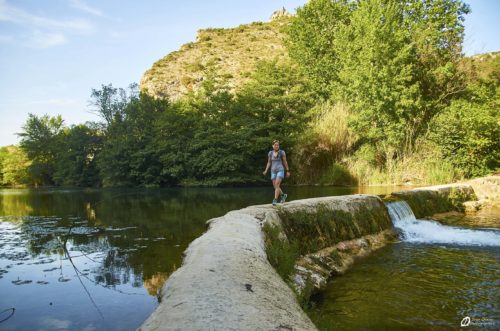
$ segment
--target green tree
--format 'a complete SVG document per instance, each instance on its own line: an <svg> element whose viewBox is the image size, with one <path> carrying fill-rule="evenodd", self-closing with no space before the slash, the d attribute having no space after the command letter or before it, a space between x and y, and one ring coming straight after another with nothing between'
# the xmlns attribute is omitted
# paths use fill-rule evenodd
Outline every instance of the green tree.
<svg viewBox="0 0 500 331"><path fill-rule="evenodd" d="M8 152L7 147L9 146L2 146L4 147L0 147L0 185L3 185L3 179L4 175L3 174L4 172L3 167L3 163L5 159L7 156Z"/></svg>
<svg viewBox="0 0 500 331"><path fill-rule="evenodd" d="M280 63L276 61L260 62L250 80L235 94L230 93L222 78L212 74L204 81L200 90L177 103L171 108L160 114L156 125L155 146L162 164L162 174L171 183L186 185L228 185L261 182L264 178L260 175L267 149L273 139L284 139L286 148L293 147L296 135L305 125L305 113L312 105L314 99L307 80L289 63Z"/></svg>
<svg viewBox="0 0 500 331"><path fill-rule="evenodd" d="M105 122L106 126L110 126L115 119L120 119L124 114L125 109L132 100L138 98L138 85L134 83L129 85L128 91L122 88L114 88L112 84L106 85L102 85L100 90L92 89L90 105L95 113L99 115Z"/></svg>
<svg viewBox="0 0 500 331"><path fill-rule="evenodd" d="M185 110L197 118L195 126L191 126L193 135L188 148L191 159L188 164L189 176L182 181L189 184L200 183L207 185L237 184L251 181L245 176L250 175L242 169L245 160L242 151L242 144L239 140L240 133L232 129L230 123L233 119L234 114L234 97L222 77L218 76L212 71L203 82L200 91L193 96L189 106Z"/></svg>
<svg viewBox="0 0 500 331"><path fill-rule="evenodd" d="M61 139L60 148L57 152L56 157L55 168L53 176L54 180L57 185L83 187L100 186L100 180L96 162L96 157L101 148L103 136L98 129L89 126L84 124L80 124L69 128L65 128L61 134Z"/></svg>
<svg viewBox="0 0 500 331"><path fill-rule="evenodd" d="M163 173L170 182L185 185L224 185L242 183L253 181L248 176L250 172L243 170L245 162L242 146L246 143L240 140L242 132L237 132L231 125L235 115L234 109L235 99L222 78L216 75L215 71L211 70L197 92L189 95L159 117L157 129L158 134L156 142L163 168Z"/></svg>
<svg viewBox="0 0 500 331"><path fill-rule="evenodd" d="M464 34L464 27L465 15L470 12L469 6L460 0L415 0L400 2L404 12L404 24L411 34L421 72L419 77L422 84L423 94L433 101L444 99L464 90L463 77L458 76L457 66L463 58L462 49Z"/></svg>
<svg viewBox="0 0 500 331"><path fill-rule="evenodd" d="M31 162L29 160L25 152L17 146L13 145L11 146L7 146L0 148L0 185L11 186L25 185L30 184L30 177L28 173L28 168Z"/></svg>
<svg viewBox="0 0 500 331"><path fill-rule="evenodd" d="M185 109L186 105L177 104L167 108L159 115L155 125L155 133L153 145L158 154L158 158L161 166L160 175L163 182L167 185L178 185L183 179L194 176L191 166L195 161L193 158L190 146L194 139L195 131L198 125L198 118L193 111Z"/></svg>
<svg viewBox="0 0 500 331"><path fill-rule="evenodd" d="M339 28L344 25L348 25L350 20L351 13L355 3L347 0L311 0L305 5L297 9L297 14L291 18L291 21L285 30L287 34L286 43L289 54L291 58L301 65L301 67L308 75L314 83L315 88L324 98L328 98L331 91L331 84L338 79L338 74L340 67L337 51L339 47L336 47Z"/></svg>
<svg viewBox="0 0 500 331"><path fill-rule="evenodd" d="M168 101L154 98L145 94L131 98L119 116L116 116L108 126L103 149L98 156L98 163L104 186L162 186L161 171L162 171L158 155L153 143L155 135L155 122L162 112L169 107Z"/></svg>
<svg viewBox="0 0 500 331"><path fill-rule="evenodd" d="M21 138L20 146L26 153L28 157L32 162L29 168L29 172L34 181L34 185L50 185L54 184L54 180L53 176L55 168L56 158L61 145L61 133L64 127L64 123L61 116L50 117L46 115L39 117L33 114L29 114L26 123L23 127L23 132L18 134Z"/></svg>
<svg viewBox="0 0 500 331"><path fill-rule="evenodd" d="M349 106L353 113L351 124L356 131L362 132L370 144L382 143L386 158L400 157L404 152L411 152L416 140L427 131L430 120L444 108L465 86L464 74L459 70L459 62L462 57L461 46L463 39L463 19L469 8L460 0L414 0L401 2L393 0L362 0L354 2L325 0L312 0L299 10L288 31L288 47L291 55L315 82L320 82L321 90L329 91L334 104L340 102Z"/></svg>
<svg viewBox="0 0 500 331"><path fill-rule="evenodd" d="M274 139L288 140L289 143L295 142L296 137L305 127L306 113L313 105L317 98L316 94L312 90L309 80L301 74L299 70L290 63L279 63L275 61L268 61L258 63L250 81L241 88L237 95L236 113L234 117L234 125L238 125L237 129L243 129L247 125L256 129L255 135L264 138L267 144Z"/></svg>
<svg viewBox="0 0 500 331"><path fill-rule="evenodd" d="M352 122L355 131L363 133L363 137L373 143L381 141L388 141L391 147L409 148L414 137L413 131L420 107L419 102L420 95L418 82L415 77L414 50L410 35L403 25L404 17L403 9L397 1L375 0L361 1L351 16L350 24L339 27L337 41L337 51L340 67L337 81L333 82L333 95L334 99L350 105L354 115Z"/></svg>
<svg viewBox="0 0 500 331"><path fill-rule="evenodd" d="M461 0L413 0L398 3L403 8L404 18L404 26L411 36L411 41L414 46L414 55L415 77L418 83L420 99L419 114L414 120L414 136L420 136L426 133L430 120L449 105L452 100L460 95L467 87L467 72L463 70L461 63L463 60L462 47L464 35L464 27L465 15L470 12L470 7Z"/></svg>
<svg viewBox="0 0 500 331"><path fill-rule="evenodd" d="M258 64L249 82L243 86L237 94L236 104L234 110L234 114L230 122L231 128L239 133L241 141L246 143L242 150L245 154L244 158L250 167L247 172L259 173L273 139L281 140L283 147L287 150L291 167L293 167L293 154L298 140L308 121L307 114L318 98L311 86L311 82L294 66L290 62L265 61Z"/></svg>
<svg viewBox="0 0 500 331"><path fill-rule="evenodd" d="M499 86L497 82L485 82L468 87L468 92L459 99L454 100L448 108L434 119L432 123L429 138L441 147L443 155L448 160L467 177L485 175L500 168L500 100L498 96Z"/></svg>

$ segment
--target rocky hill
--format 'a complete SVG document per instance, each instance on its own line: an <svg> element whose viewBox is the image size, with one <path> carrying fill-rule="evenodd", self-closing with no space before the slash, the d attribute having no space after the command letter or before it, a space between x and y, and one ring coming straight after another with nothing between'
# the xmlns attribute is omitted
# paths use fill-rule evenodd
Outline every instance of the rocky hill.
<svg viewBox="0 0 500 331"><path fill-rule="evenodd" d="M210 28L197 31L196 41L185 44L178 51L174 51L158 61L143 75L140 84L141 90L155 96L167 96L174 101L189 92L198 89L201 83L208 73L213 70L221 77L227 81L230 88L235 89L247 80L259 60L274 60L283 61L288 59L288 55L283 43L283 36L282 27L287 24L289 14L283 9L273 13L270 22L257 22L241 25L235 28L226 29L220 28Z"/></svg>
<svg viewBox="0 0 500 331"><path fill-rule="evenodd" d="M498 52L493 52L475 55L467 59L471 61L475 68L479 77L483 79L491 79L499 81L500 79L500 51L496 51Z"/></svg>
<svg viewBox="0 0 500 331"><path fill-rule="evenodd" d="M229 87L233 90L248 80L258 60L274 60L283 61L288 60L288 54L283 42L284 35L283 28L289 21L290 15L284 8L273 13L269 22L256 22L249 24L244 24L234 28L225 29L221 28L210 28L197 31L196 41L185 44L177 51L171 53L156 62L143 76L140 83L141 90L158 97L168 96L171 100L175 100L191 91L196 91L209 72L213 71L227 82ZM464 59L464 64L477 73L478 78L500 79L500 51L472 56Z"/></svg>

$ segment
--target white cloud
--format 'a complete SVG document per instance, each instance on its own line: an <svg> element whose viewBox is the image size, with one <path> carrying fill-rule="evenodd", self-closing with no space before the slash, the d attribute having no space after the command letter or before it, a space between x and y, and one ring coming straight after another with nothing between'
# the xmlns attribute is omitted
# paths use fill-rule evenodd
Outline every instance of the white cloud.
<svg viewBox="0 0 500 331"><path fill-rule="evenodd" d="M83 329L81 330L83 331L93 331L97 330L96 326L92 323L88 325Z"/></svg>
<svg viewBox="0 0 500 331"><path fill-rule="evenodd" d="M71 7L78 9L96 16L103 16L103 13L98 9L94 8L90 6L82 0L70 0L70 3Z"/></svg>
<svg viewBox="0 0 500 331"><path fill-rule="evenodd" d="M59 45L65 44L67 41L66 36L61 33L46 33L36 30L33 35L30 41L29 45L39 48L46 48Z"/></svg>
<svg viewBox="0 0 500 331"><path fill-rule="evenodd" d="M74 32L85 34L94 32L95 28L91 22L83 19L68 19L58 20L29 13L22 9L13 6L9 4L4 0L0 0L0 21L12 22L16 24L47 29L63 29Z"/></svg>

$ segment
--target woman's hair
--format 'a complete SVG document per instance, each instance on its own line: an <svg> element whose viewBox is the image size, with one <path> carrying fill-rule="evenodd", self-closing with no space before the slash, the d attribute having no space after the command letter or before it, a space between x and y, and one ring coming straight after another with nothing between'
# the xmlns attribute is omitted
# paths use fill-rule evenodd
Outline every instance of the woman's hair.
<svg viewBox="0 0 500 331"><path fill-rule="evenodd" d="M280 143L279 140L273 140L272 146L273 145L277 143L279 144Z"/></svg>

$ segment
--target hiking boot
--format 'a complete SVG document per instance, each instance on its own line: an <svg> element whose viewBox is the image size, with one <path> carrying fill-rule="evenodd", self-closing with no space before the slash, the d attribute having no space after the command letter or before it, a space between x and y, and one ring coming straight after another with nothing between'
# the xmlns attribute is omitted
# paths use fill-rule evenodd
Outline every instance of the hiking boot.
<svg viewBox="0 0 500 331"><path fill-rule="evenodd" d="M280 203L284 203L286 200L287 196L286 192L285 194L281 195L281 198Z"/></svg>
<svg viewBox="0 0 500 331"><path fill-rule="evenodd" d="M273 199L272 205L275 206L276 206L278 202L277 203L277 199Z"/></svg>

